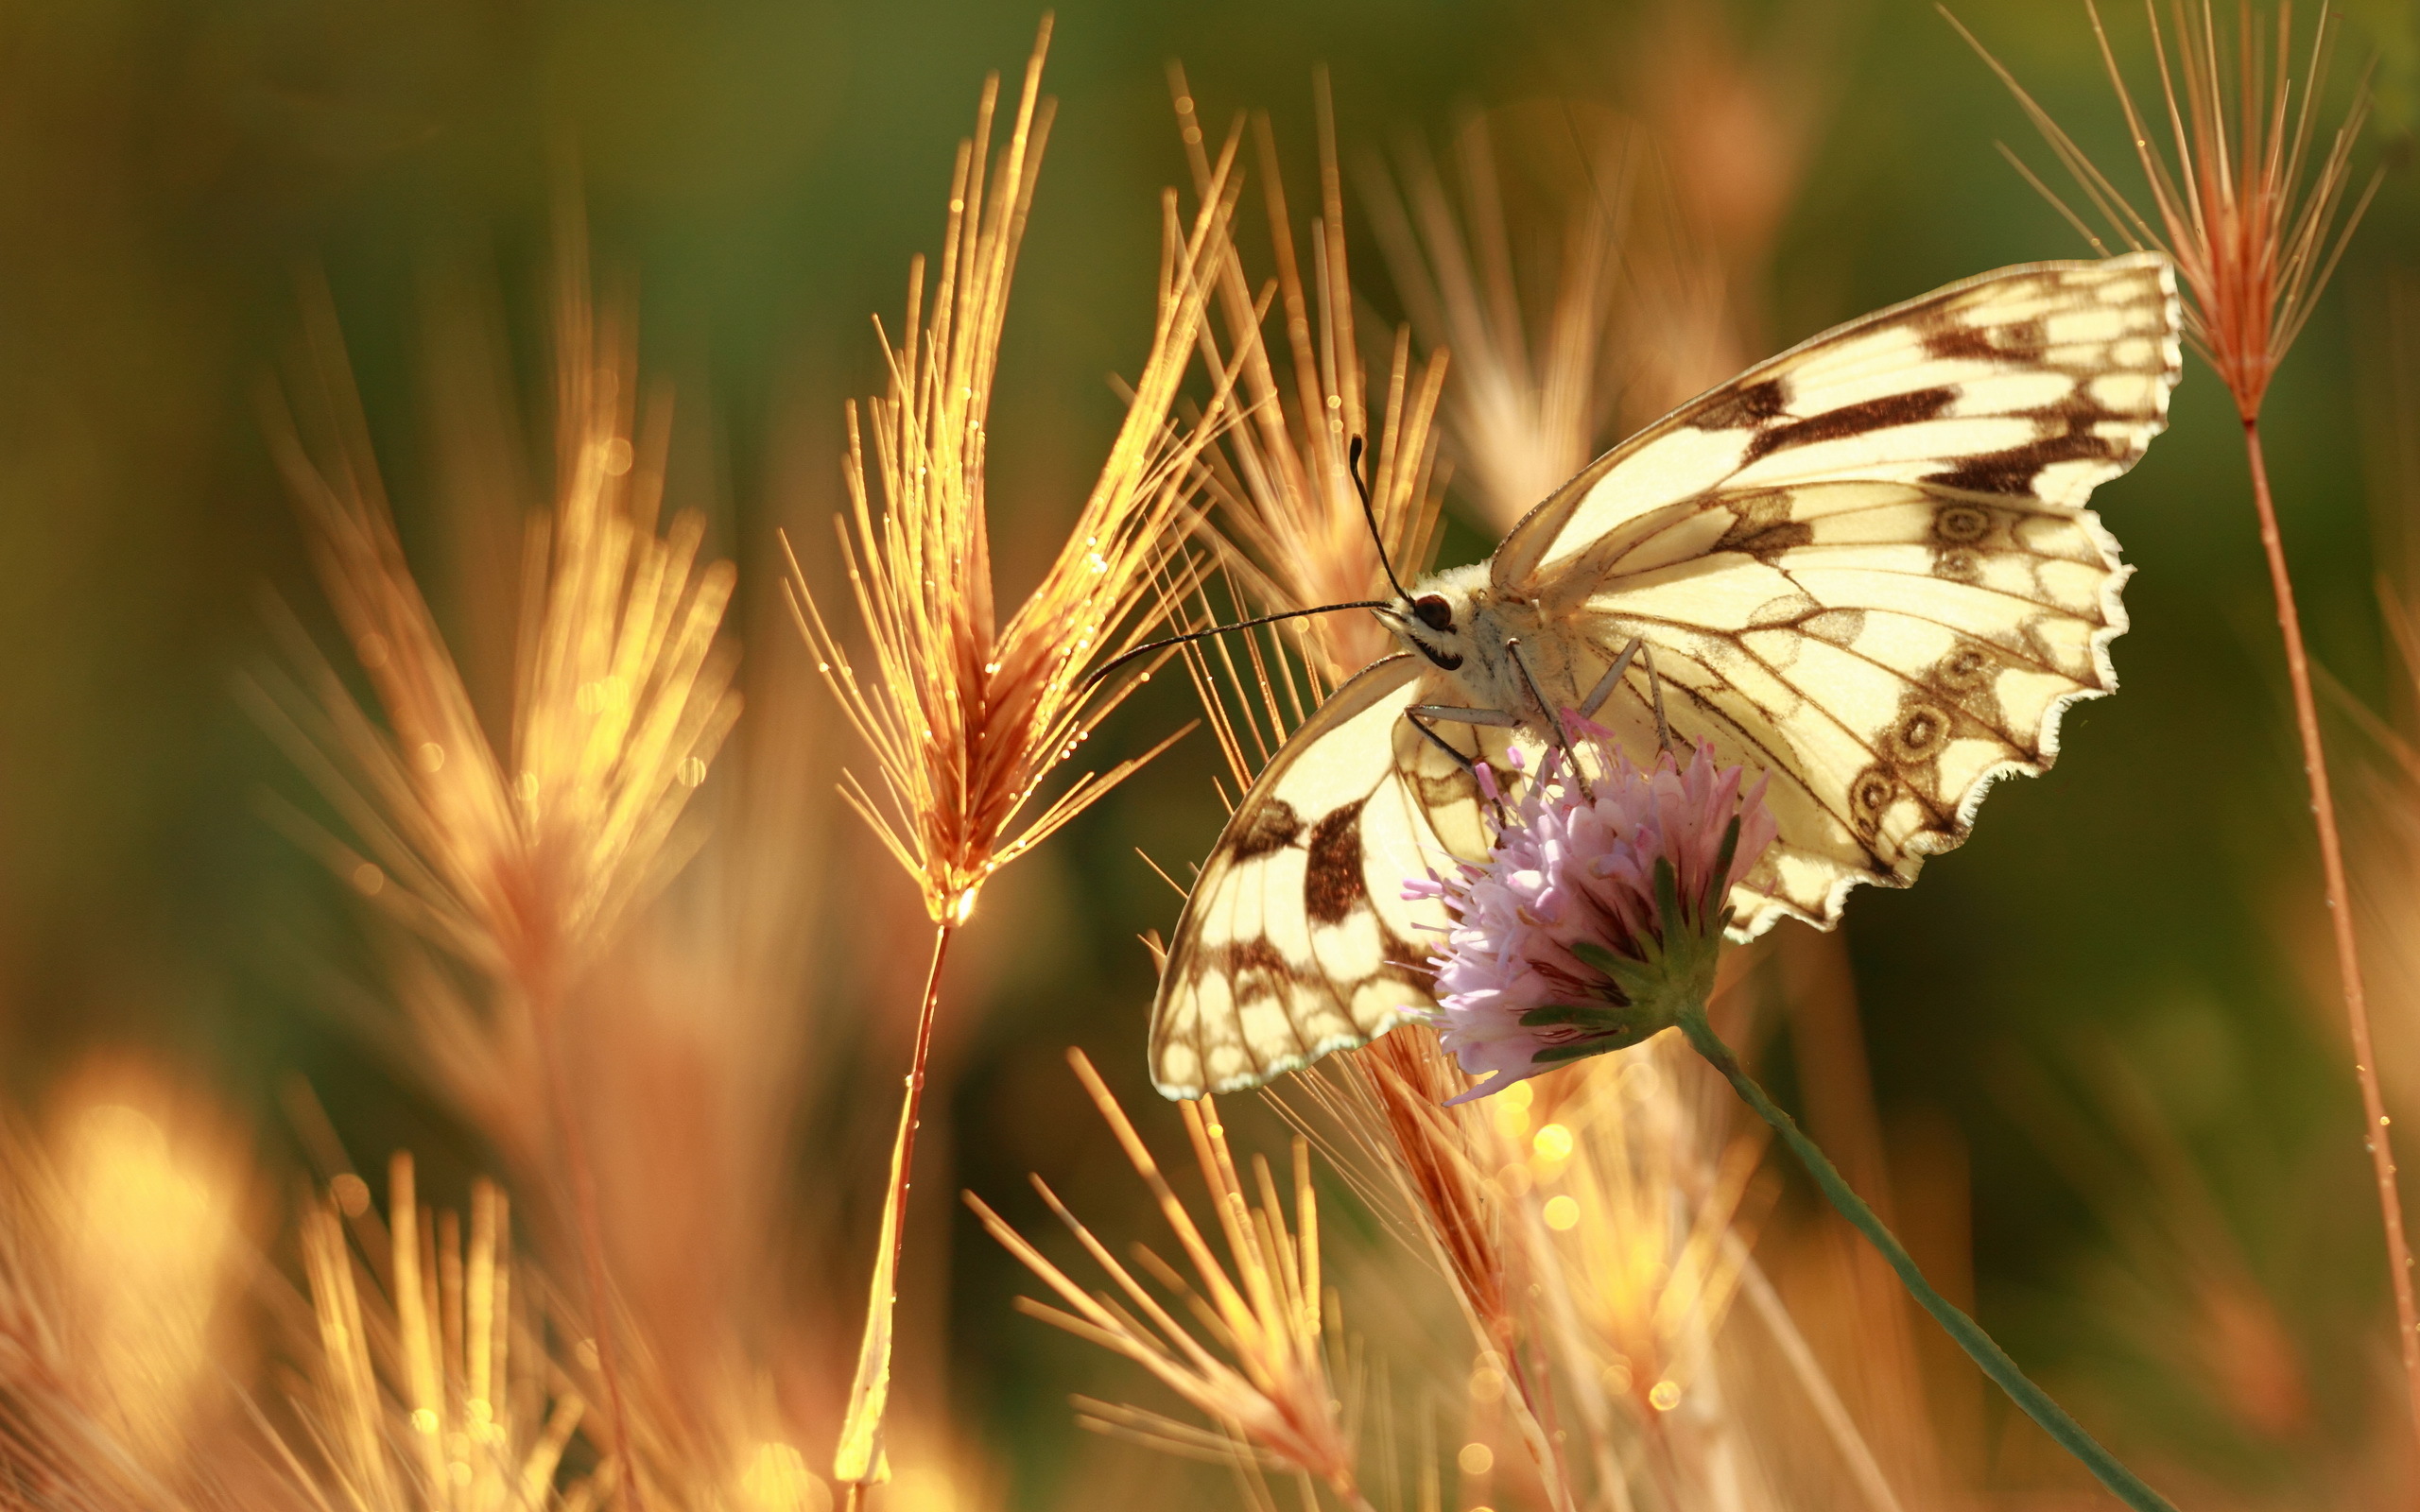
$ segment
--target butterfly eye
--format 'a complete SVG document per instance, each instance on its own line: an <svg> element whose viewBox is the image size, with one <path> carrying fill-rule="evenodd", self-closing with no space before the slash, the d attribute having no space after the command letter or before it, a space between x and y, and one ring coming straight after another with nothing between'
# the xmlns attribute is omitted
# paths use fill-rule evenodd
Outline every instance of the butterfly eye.
<svg viewBox="0 0 2420 1512"><path fill-rule="evenodd" d="M1413 614L1427 627L1441 632L1453 630L1454 624L1451 607L1442 595L1430 594L1416 600L1412 606Z"/></svg>

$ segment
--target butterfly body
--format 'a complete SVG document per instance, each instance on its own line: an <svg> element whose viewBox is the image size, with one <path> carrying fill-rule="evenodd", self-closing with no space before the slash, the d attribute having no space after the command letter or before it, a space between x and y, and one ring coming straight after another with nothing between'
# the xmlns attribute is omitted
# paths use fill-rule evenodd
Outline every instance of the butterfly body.
<svg viewBox="0 0 2420 1512"><path fill-rule="evenodd" d="M1552 728L1539 698L1551 700L1573 680L1585 640L1573 634L1567 619L1526 594L1501 592L1488 580L1485 564L1451 570L1423 580L1390 609L1374 610L1408 650L1429 663L1428 690L1451 700L1437 706L1498 716L1538 737Z"/></svg>
<svg viewBox="0 0 2420 1512"><path fill-rule="evenodd" d="M2003 775L2048 768L2067 706L2115 690L2108 645L2126 627L2117 542L2083 506L2092 489L2129 469L2162 428L2182 359L2172 267L2156 253L2088 263L2037 264L1984 274L1821 335L1685 405L1597 460L1518 524L1491 560L1428 577L1376 614L1406 648L1349 679L1286 742L1238 805L1186 902L1165 965L1151 1026L1154 1080L1171 1097L1246 1087L1429 1011L1426 962L1443 919L1433 904L1403 900L1404 880L1483 854L1491 835L1471 765L1542 745L1561 707L1586 708L1643 765L1668 732L1765 774L1781 839L1730 900L1743 936L1790 916L1828 928L1857 883L1907 885L1927 857L1961 843L1986 791Z"/></svg>

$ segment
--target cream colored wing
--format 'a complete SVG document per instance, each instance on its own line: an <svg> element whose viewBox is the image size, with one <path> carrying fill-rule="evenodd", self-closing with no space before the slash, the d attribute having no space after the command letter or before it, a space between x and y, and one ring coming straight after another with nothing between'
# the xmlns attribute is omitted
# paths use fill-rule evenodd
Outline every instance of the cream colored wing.
<svg viewBox="0 0 2420 1512"><path fill-rule="evenodd" d="M1652 536L1639 546L1640 570L1619 560L1567 623L1597 650L1579 663L1606 661L1634 635L1650 644L1675 737L1711 740L1720 757L1771 774L1767 800L1780 824L1780 842L1734 898L1739 933L1753 936L1786 915L1828 927L1857 883L1907 884L1927 857L1962 842L1985 790L2001 775L2045 771L2056 755L2061 713L2069 703L2115 689L2106 647L2125 627L2116 544L2089 513L1906 484L1823 483L1737 498L1716 509L1733 520L1730 543L1678 564L1657 563L1666 543ZM1653 748L1647 678L1635 670L1600 715L1634 752ZM1668 528L1694 534L1703 524L1694 519Z"/></svg>
<svg viewBox="0 0 2420 1512"><path fill-rule="evenodd" d="M1460 767L1404 717L1408 707L1439 698L1444 690L1416 658L1399 654L1365 669L1332 695L1278 751L1236 809L1185 902L1165 964L1152 1015L1150 1054L1155 1084L1169 1098L1185 1098L1253 1086L1340 1048L1361 1044L1430 1005L1426 966L1444 919L1437 904L1404 901L1403 883L1443 866L1448 856L1481 857L1489 841L1474 788ZM1466 752L1478 751L1477 730L1447 725L1440 732Z"/></svg>
<svg viewBox="0 0 2420 1512"><path fill-rule="evenodd" d="M1538 599L1572 642L1575 682L1639 635L1651 646L1673 730L1769 773L1781 843L1734 899L1743 935L1790 915L1828 927L1856 883L1907 884L1927 856L1960 844L1987 788L2001 775L2048 769L2067 704L2115 690L2107 646L2125 627L2117 542L2082 506L2093 487L2129 469L2162 427L2180 366L2177 305L2168 262L2151 253L2096 263L2040 265L1988 274L1817 337L1683 409L1602 459L1518 525L1497 560L1497 580ZM1636 665L1602 717L1636 750L1651 749L1653 723L1644 668Z"/></svg>
<svg viewBox="0 0 2420 1512"><path fill-rule="evenodd" d="M1817 335L1680 408L1599 458L1515 525L1491 567L1499 593L1534 589L1542 578L1586 577L1633 547L1616 532L1664 507L1720 494L1817 481L1910 482L2079 509L2094 487L2126 471L2165 423L2167 397L2181 369L2179 312L2172 264L2152 251L2098 261L2028 265L1980 275Z"/></svg>

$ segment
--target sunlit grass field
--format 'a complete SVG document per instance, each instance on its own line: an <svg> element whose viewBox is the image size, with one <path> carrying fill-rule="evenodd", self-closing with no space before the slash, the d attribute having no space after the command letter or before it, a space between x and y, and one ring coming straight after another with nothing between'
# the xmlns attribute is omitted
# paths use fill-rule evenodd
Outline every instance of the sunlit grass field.
<svg viewBox="0 0 2420 1512"><path fill-rule="evenodd" d="M1838 323L1995 267L2096 253L2052 198L2109 233L1997 64L2192 264L2192 235L2159 222L2109 67L2173 154L2162 78L2204 36L2293 142L2321 24L2332 38L2295 182L2341 179L2273 386L2214 371L2248 341L2187 278L2191 352L2163 437L2090 502L2130 563L2114 696L2068 711L2052 772L1995 787L1968 840L1905 889L1859 888L1833 933L1789 921L1722 955L1714 1022L1939 1285L2099 1439L2182 1508L2397 1507L2420 1496L2420 1435L2373 1157L2420 1094L2420 13L2401 0L2290 15L2188 8L1878 0L1059 8L961 4L135 5L101 0L0 20L0 1505L72 1509L734 1508L2039 1509L2118 1505L1981 1376L1721 1080L1671 1034L1448 1108L1469 1082L1422 1025L1212 1102L1165 1101L1146 1061L1158 955L1231 807L1289 728L1393 640L1357 611L1094 673L1124 647L1222 619L1391 593L1385 573L1469 563L1589 457L1751 364ZM2323 747L2345 881L2335 901L2304 761ZM2278 540L2263 549L2242 421L2255 410ZM2357 1056L2338 921L2348 923L2375 1044ZM2307 657L2281 643L2276 564L2290 570Z"/></svg>

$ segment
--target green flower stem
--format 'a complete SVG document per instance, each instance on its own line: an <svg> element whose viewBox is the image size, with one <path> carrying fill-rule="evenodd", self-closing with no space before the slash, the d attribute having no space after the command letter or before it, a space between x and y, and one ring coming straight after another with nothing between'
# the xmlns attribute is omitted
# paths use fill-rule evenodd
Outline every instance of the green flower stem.
<svg viewBox="0 0 2420 1512"><path fill-rule="evenodd" d="M1977 1322L1936 1292L1908 1252L1787 1111L1775 1105L1715 1033L1702 1006L1682 1011L1677 1022L1697 1052L1726 1077L1738 1095L1776 1131L1816 1180L1834 1207L1859 1229L1891 1264L1908 1290L2013 1401L2096 1475L2105 1486L2136 1512L2175 1512L2173 1505L2117 1460L2023 1371Z"/></svg>

